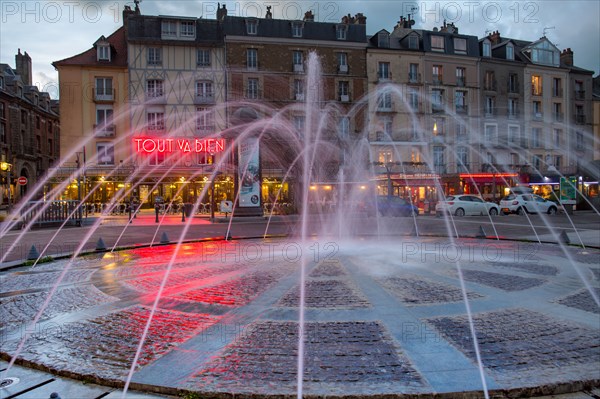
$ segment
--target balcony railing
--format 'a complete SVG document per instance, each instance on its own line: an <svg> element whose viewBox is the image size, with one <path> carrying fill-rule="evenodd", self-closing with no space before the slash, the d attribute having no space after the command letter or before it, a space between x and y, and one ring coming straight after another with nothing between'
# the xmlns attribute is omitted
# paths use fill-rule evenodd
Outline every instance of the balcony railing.
<svg viewBox="0 0 600 399"><path fill-rule="evenodd" d="M579 114L575 114L574 117L575 123L578 124L585 124L586 122L586 120L585 115Z"/></svg>
<svg viewBox="0 0 600 399"><path fill-rule="evenodd" d="M585 98L585 90L575 90L575 99L578 100L584 100Z"/></svg>
<svg viewBox="0 0 600 399"><path fill-rule="evenodd" d="M464 104L457 104L456 107L456 113L459 113L464 114L468 113L468 105Z"/></svg>
<svg viewBox="0 0 600 399"><path fill-rule="evenodd" d="M116 133L116 128L114 124L95 124L94 127L94 136L97 137L115 137Z"/></svg>
<svg viewBox="0 0 600 399"><path fill-rule="evenodd" d="M555 113L557 112L553 113L553 120L556 122L563 122L564 118L564 117L563 113Z"/></svg>
<svg viewBox="0 0 600 399"><path fill-rule="evenodd" d="M410 73L409 71L408 78L408 82L413 84L420 83L421 81L421 74L419 73Z"/></svg>
<svg viewBox="0 0 600 399"><path fill-rule="evenodd" d="M378 82L388 82L392 80L392 76L391 72L386 73L378 72Z"/></svg>
<svg viewBox="0 0 600 399"><path fill-rule="evenodd" d="M496 91L497 89L497 82L494 78L494 80L484 82L484 90L489 91Z"/></svg>
<svg viewBox="0 0 600 399"><path fill-rule="evenodd" d="M198 93L195 97L194 102L196 104L211 104L215 102L215 98L213 94L212 93L208 93L206 94L198 95Z"/></svg>
<svg viewBox="0 0 600 399"><path fill-rule="evenodd" d="M432 84L435 85L441 85L443 84L443 80L441 75L433 75L432 78Z"/></svg>
<svg viewBox="0 0 600 399"><path fill-rule="evenodd" d="M293 71L296 73L303 73L304 71L304 65L302 64L293 64Z"/></svg>
<svg viewBox="0 0 600 399"><path fill-rule="evenodd" d="M456 84L456 86L463 87L467 86L466 85L465 77L457 77Z"/></svg>
<svg viewBox="0 0 600 399"><path fill-rule="evenodd" d="M558 87L559 88L555 87L552 90L552 96L555 97L561 97L563 96L563 92L562 88Z"/></svg>
<svg viewBox="0 0 600 399"><path fill-rule="evenodd" d="M95 88L94 87L93 92L94 101L101 102L110 102L114 101L115 95L115 90L111 88Z"/></svg>
<svg viewBox="0 0 600 399"><path fill-rule="evenodd" d="M440 104L432 104L432 113L444 113L445 111L444 106Z"/></svg>
<svg viewBox="0 0 600 399"><path fill-rule="evenodd" d="M533 112L532 115L532 119L538 121L544 120L543 119L543 113L541 112Z"/></svg>
<svg viewBox="0 0 600 399"><path fill-rule="evenodd" d="M509 82L511 81L507 82L507 92L510 93L518 93L519 91L519 86L518 82Z"/></svg>

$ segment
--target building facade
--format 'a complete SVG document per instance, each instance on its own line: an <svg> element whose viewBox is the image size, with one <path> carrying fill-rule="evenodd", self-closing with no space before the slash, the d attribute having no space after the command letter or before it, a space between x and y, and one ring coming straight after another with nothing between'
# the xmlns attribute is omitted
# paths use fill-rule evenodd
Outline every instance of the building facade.
<svg viewBox="0 0 600 399"><path fill-rule="evenodd" d="M18 201L31 189L44 179L49 168L55 164L60 156L60 126L57 102L50 99L49 92L40 92L37 86L32 85L32 61L28 53L19 51L15 57L16 70L5 64L0 64L0 162L1 168L0 201L1 207L6 207ZM34 199L43 198L44 187L40 187Z"/></svg>

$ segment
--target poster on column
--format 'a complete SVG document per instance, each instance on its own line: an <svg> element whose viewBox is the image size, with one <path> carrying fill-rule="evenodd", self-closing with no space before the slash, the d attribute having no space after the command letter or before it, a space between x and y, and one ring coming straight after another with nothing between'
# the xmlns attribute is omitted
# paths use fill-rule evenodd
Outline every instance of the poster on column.
<svg viewBox="0 0 600 399"><path fill-rule="evenodd" d="M238 148L238 174L240 191L239 194L239 207L260 207L260 198L261 190L260 179L259 140L255 138L250 138L241 142Z"/></svg>

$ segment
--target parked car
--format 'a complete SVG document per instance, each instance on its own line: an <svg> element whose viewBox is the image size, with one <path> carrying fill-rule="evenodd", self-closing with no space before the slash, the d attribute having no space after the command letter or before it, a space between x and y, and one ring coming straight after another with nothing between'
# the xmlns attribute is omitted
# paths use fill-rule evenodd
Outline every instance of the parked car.
<svg viewBox="0 0 600 399"><path fill-rule="evenodd" d="M377 211L380 216L418 216L419 212L419 209L403 198L395 196L377 196L376 201L371 201L367 207L368 214L375 215Z"/></svg>
<svg viewBox="0 0 600 399"><path fill-rule="evenodd" d="M556 203L545 199L537 195L531 194L510 194L502 199L500 202L501 211L505 214L515 213L519 215L526 213L539 213L556 214L558 208Z"/></svg>
<svg viewBox="0 0 600 399"><path fill-rule="evenodd" d="M499 214L499 208L497 204L485 201L480 197L473 195L457 195L455 196L449 196L443 201L439 202L436 206L436 215L439 216L450 213L456 216L475 215L486 215L488 214L494 216Z"/></svg>

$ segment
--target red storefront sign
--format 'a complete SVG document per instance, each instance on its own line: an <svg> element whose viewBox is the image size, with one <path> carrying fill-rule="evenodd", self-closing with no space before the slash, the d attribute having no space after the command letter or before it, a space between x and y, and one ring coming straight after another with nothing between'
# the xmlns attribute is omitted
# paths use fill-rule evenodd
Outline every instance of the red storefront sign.
<svg viewBox="0 0 600 399"><path fill-rule="evenodd" d="M225 147L225 139L202 139L180 138L157 138L139 137L133 139L134 150L138 153L152 154L155 153L167 153L180 152L184 154L191 153L205 153L207 152L212 154L224 151Z"/></svg>

